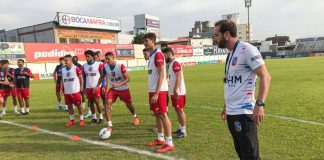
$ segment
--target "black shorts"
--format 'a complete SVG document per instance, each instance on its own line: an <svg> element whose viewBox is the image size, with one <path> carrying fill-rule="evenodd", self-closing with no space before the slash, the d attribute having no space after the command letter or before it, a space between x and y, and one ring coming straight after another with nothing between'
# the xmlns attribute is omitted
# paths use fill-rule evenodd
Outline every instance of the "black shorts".
<svg viewBox="0 0 324 160"><path fill-rule="evenodd" d="M259 146L257 132L257 127L255 123L252 119L252 115L248 114L244 114L242 115L227 115L227 124L233 138L234 142L235 149L238 155L241 160L260 160L259 151Z"/></svg>

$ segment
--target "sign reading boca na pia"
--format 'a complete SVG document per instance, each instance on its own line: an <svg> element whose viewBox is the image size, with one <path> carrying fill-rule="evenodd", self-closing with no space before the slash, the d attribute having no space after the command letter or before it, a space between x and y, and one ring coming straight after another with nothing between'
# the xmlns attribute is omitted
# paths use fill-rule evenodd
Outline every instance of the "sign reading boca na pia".
<svg viewBox="0 0 324 160"><path fill-rule="evenodd" d="M86 28L101 29L108 30L121 31L121 21L119 20L110 19L93 17L84 16L72 14L58 12L57 15L59 23L60 26L75 27Z"/></svg>
<svg viewBox="0 0 324 160"><path fill-rule="evenodd" d="M116 55L116 46L112 44L86 44L88 45L80 44L66 44L46 43L26 43L24 44L26 56L26 61L31 62L37 62L58 61L59 58L64 56L67 55L78 56L79 60L84 61L85 59L84 52L87 50L99 51L101 53L100 58L104 58L104 54L107 52L112 52Z"/></svg>

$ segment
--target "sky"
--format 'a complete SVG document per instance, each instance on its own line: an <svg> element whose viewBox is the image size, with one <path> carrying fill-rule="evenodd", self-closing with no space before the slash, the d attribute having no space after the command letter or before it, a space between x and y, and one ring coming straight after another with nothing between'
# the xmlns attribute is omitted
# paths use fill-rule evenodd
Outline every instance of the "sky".
<svg viewBox="0 0 324 160"><path fill-rule="evenodd" d="M239 13L240 23L247 23L247 10L244 5L244 0L0 0L0 30L3 29L9 30L32 25L46 22L54 20L56 12L61 12L72 13L89 16L119 19L122 21L122 32L133 30L134 24L134 15L146 13L160 17L161 31L162 38L172 38L188 36L189 32L193 26L195 21L210 21L213 23L221 19L222 14ZM276 35L290 36L291 40L297 38L313 36L324 36L324 0L252 0L252 6L250 9L250 22L252 26L252 38L255 40L263 40L267 37Z"/></svg>

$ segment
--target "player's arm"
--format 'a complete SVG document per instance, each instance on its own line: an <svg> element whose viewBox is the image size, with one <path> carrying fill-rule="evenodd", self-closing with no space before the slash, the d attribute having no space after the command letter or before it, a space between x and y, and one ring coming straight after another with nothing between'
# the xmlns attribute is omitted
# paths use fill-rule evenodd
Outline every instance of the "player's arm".
<svg viewBox="0 0 324 160"><path fill-rule="evenodd" d="M25 75L31 77L29 78L34 78L34 76L29 68L26 73L25 71Z"/></svg>
<svg viewBox="0 0 324 160"><path fill-rule="evenodd" d="M63 89L63 84L64 86L63 81L63 77L60 82L60 93L63 97L64 94Z"/></svg>
<svg viewBox="0 0 324 160"><path fill-rule="evenodd" d="M162 86L164 75L164 65L159 66L157 68L158 74L159 76L156 90L155 94L157 94L158 95L160 91L161 86Z"/></svg>
<svg viewBox="0 0 324 160"><path fill-rule="evenodd" d="M83 82L84 84L83 79L82 71L78 68L77 69L77 75L79 79L80 85L80 92L83 92L84 88L83 87Z"/></svg>
<svg viewBox="0 0 324 160"><path fill-rule="evenodd" d="M176 78L175 87L173 93L174 91L174 95L177 99L179 95L178 91L180 87L181 83L182 77L181 71L177 71L179 72L175 72L176 76Z"/></svg>
<svg viewBox="0 0 324 160"><path fill-rule="evenodd" d="M54 83L56 83L57 79L57 73L56 69L57 71L56 67L52 75L54 79Z"/></svg>
<svg viewBox="0 0 324 160"><path fill-rule="evenodd" d="M259 88L258 95L257 99L260 100L265 101L269 91L271 78L270 74L269 74L267 69L265 65L263 65L259 67L252 71L260 78L260 83Z"/></svg>
<svg viewBox="0 0 324 160"><path fill-rule="evenodd" d="M103 73L102 73L97 83L96 88L96 89L101 85L104 78L105 78L105 74Z"/></svg>

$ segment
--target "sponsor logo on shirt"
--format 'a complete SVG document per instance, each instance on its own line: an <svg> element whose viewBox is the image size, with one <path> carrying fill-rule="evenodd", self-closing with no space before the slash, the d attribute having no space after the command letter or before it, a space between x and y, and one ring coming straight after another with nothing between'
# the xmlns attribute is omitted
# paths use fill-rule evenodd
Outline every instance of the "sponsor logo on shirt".
<svg viewBox="0 0 324 160"><path fill-rule="evenodd" d="M92 71L92 67L89 67L88 70L91 71Z"/></svg>
<svg viewBox="0 0 324 160"><path fill-rule="evenodd" d="M251 62L255 62L254 61L262 58L262 56L261 55L258 55L251 57Z"/></svg>
<svg viewBox="0 0 324 160"><path fill-rule="evenodd" d="M67 78L63 80L65 81L63 82L73 82L75 78Z"/></svg>
<svg viewBox="0 0 324 160"><path fill-rule="evenodd" d="M229 84L228 85L228 87L235 87L237 83L238 85L238 83L241 84L242 82L242 76L240 75L238 76L229 76L225 79L225 83Z"/></svg>
<svg viewBox="0 0 324 160"><path fill-rule="evenodd" d="M111 72L112 76L115 77L116 77L116 73L115 72Z"/></svg>
<svg viewBox="0 0 324 160"><path fill-rule="evenodd" d="M70 72L67 72L66 75L68 77L70 77Z"/></svg>
<svg viewBox="0 0 324 160"><path fill-rule="evenodd" d="M233 57L232 62L232 66L235 66L237 62L238 58L239 57Z"/></svg>

